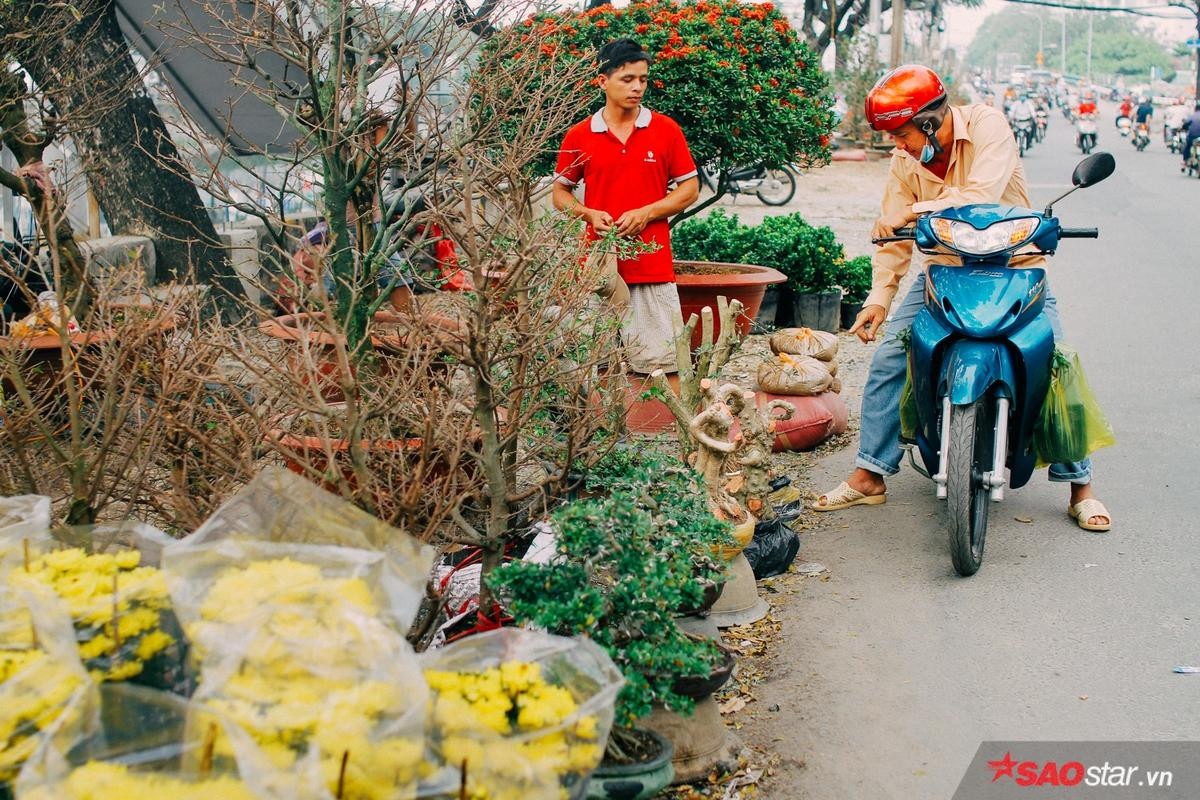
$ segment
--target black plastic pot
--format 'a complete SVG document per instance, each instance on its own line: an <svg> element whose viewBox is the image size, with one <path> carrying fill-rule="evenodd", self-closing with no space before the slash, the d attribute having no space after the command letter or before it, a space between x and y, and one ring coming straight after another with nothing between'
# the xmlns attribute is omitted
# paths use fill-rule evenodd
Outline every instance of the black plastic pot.
<svg viewBox="0 0 1200 800"><path fill-rule="evenodd" d="M778 329L791 326L794 318L794 291L785 284L772 284L766 288L761 306L753 324L753 333L768 333Z"/></svg>
<svg viewBox="0 0 1200 800"><path fill-rule="evenodd" d="M674 748L670 741L653 731L637 729L638 734L657 743L659 750L657 755L647 761L634 764L609 766L602 763L592 774L587 789L586 798L605 800L645 800L654 796L669 785L674 776L673 762Z"/></svg>
<svg viewBox="0 0 1200 800"><path fill-rule="evenodd" d="M855 302L843 300L840 305L840 322L842 330L847 330L852 327L858 314L861 310L863 306L863 302Z"/></svg>
<svg viewBox="0 0 1200 800"><path fill-rule="evenodd" d="M817 293L796 293L794 302L795 318L792 324L796 326L837 333L840 314L841 291L836 289Z"/></svg>
<svg viewBox="0 0 1200 800"><path fill-rule="evenodd" d="M720 598L724 588L724 583L706 582L704 588L704 592L699 606L695 608L688 608L682 607L676 611L681 616L703 615L707 613Z"/></svg>

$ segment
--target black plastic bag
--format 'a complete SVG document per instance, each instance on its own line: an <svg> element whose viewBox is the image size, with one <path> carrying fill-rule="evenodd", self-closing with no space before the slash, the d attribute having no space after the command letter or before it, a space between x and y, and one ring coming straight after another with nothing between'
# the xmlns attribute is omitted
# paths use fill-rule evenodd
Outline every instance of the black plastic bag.
<svg viewBox="0 0 1200 800"><path fill-rule="evenodd" d="M793 562L798 552L800 544L797 533L789 527L782 518L759 521L756 525L752 541L743 552L752 569L756 580L784 573Z"/></svg>

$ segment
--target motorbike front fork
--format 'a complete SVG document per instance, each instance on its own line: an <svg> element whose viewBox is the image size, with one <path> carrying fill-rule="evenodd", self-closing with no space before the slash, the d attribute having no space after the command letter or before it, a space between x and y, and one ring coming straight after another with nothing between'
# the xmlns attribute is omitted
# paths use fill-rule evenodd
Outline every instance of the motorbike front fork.
<svg viewBox="0 0 1200 800"><path fill-rule="evenodd" d="M1005 472L1008 444L1008 433L1010 402L1008 398L1001 397L995 399L996 405L995 427L993 437L993 461L990 469L982 474L981 481L990 489L990 499L995 502L1004 500L1004 489L1007 483ZM950 422L952 406L950 398L947 396L943 398L940 428L939 471L931 476L917 465L914 454L914 447L910 444L905 446L909 453L911 464L920 472L932 478L936 485L936 495L938 499L946 500L948 492L948 476L947 472L948 456L951 444L950 438Z"/></svg>

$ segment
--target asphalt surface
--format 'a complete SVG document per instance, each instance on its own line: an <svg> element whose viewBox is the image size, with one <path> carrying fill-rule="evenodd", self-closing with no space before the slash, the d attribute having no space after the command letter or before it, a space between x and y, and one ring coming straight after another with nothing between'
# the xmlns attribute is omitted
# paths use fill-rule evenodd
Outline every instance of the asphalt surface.
<svg viewBox="0 0 1200 800"><path fill-rule="evenodd" d="M783 759L767 797L821 800L950 798L982 740L1200 740L1200 675L1173 674L1175 665L1200 665L1200 466L1200 374L1196 350L1200 335L1200 180L1184 177L1157 135L1143 154L1114 131L1110 106L1101 121L1099 148L1117 156L1117 172L1103 184L1077 193L1055 207L1065 226L1099 226L1101 239L1065 241L1049 267L1069 342L1079 350L1089 379L1117 434L1118 444L1096 457L1096 489L1114 515L1115 529L1106 535L1082 532L1066 517L1067 489L1040 476L992 508L984 567L969 580L954 575L948 552L944 505L934 499L933 484L907 467L890 484L887 505L837 512L805 540L799 560L828 565L828 580L809 578L779 611L785 625L769 681L759 691L758 703L781 708L755 722ZM1072 167L1081 158L1068 123L1056 112L1047 139L1024 158L1034 204L1044 203L1069 186ZM810 477L815 488L833 487L852 469L852 447L823 460Z"/></svg>

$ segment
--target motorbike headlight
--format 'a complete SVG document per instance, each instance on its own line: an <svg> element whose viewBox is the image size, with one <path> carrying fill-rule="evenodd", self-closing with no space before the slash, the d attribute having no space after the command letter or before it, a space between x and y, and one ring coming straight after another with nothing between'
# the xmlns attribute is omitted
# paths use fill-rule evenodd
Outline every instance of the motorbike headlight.
<svg viewBox="0 0 1200 800"><path fill-rule="evenodd" d="M996 254L1024 244L1034 235L1038 226L1038 219L1030 217L997 222L981 230L963 221L956 221L943 218L935 218L931 220L932 231L941 244L964 253L981 256Z"/></svg>

